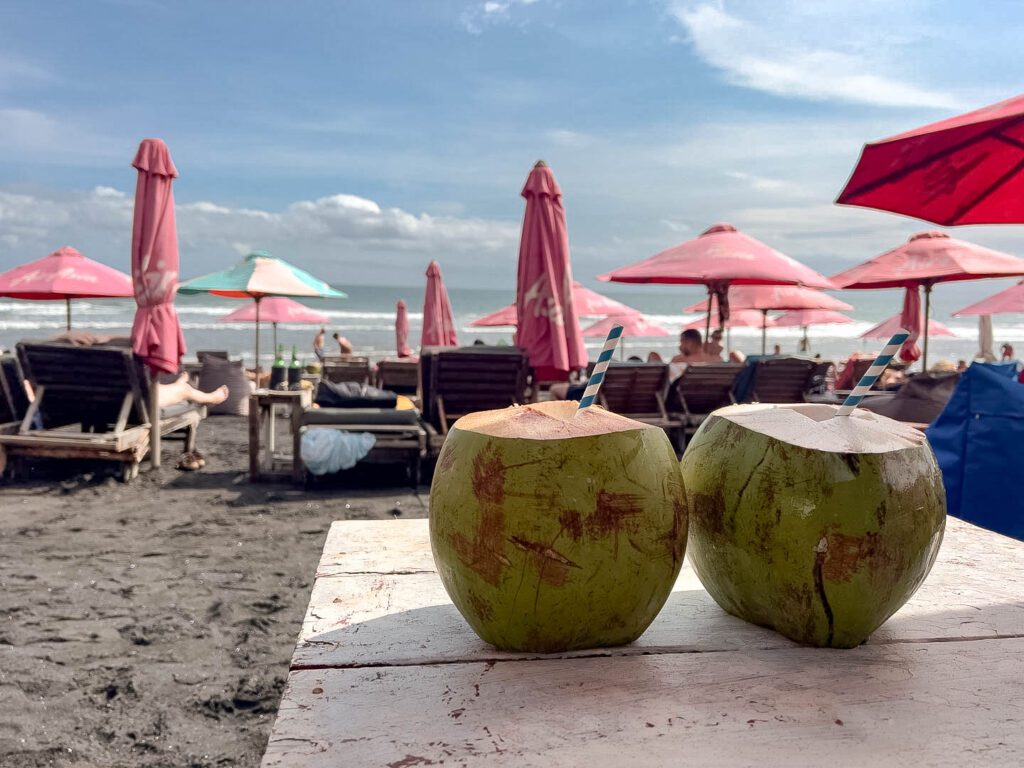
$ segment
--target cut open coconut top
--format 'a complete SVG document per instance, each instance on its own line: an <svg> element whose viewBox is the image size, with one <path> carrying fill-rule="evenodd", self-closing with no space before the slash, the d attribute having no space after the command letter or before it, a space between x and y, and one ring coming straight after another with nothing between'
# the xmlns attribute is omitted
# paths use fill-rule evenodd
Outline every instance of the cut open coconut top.
<svg viewBox="0 0 1024 768"><path fill-rule="evenodd" d="M542 440L565 439L652 428L647 425L608 411L598 406L592 406L578 412L578 401L556 400L469 414L459 419L454 426L459 430L476 432L494 437Z"/></svg>
<svg viewBox="0 0 1024 768"><path fill-rule="evenodd" d="M783 442L807 449L829 452L870 454L891 452L922 445L926 439L923 433L901 422L861 409L855 410L850 416L834 417L839 406L827 404L759 404L755 403L729 406L715 411L714 415L730 421L742 427Z"/></svg>

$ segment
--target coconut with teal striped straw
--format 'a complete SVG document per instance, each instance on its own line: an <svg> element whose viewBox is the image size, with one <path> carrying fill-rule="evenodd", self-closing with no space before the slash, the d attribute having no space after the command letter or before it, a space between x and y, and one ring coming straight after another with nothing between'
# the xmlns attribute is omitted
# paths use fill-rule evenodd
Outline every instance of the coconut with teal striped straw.
<svg viewBox="0 0 1024 768"><path fill-rule="evenodd" d="M910 333L904 329L900 329L891 338L880 354L837 410L834 416L849 416L862 400L909 337Z"/></svg>
<svg viewBox="0 0 1024 768"><path fill-rule="evenodd" d="M613 325L609 332L579 404L577 413L590 406L595 402L599 389L604 379L606 371L610 363L616 346L623 332L623 325Z"/></svg>

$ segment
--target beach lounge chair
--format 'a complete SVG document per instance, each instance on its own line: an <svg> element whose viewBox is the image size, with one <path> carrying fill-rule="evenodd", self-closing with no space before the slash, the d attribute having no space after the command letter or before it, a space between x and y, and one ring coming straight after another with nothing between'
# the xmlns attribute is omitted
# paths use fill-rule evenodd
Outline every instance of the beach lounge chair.
<svg viewBox="0 0 1024 768"><path fill-rule="evenodd" d="M415 360L391 360L385 359L378 363L376 374L376 386L382 389L414 397L418 394L420 384L419 379L419 363Z"/></svg>
<svg viewBox="0 0 1024 768"><path fill-rule="evenodd" d="M681 421L684 435L693 434L706 417L714 410L735 403L732 390L743 365L733 363L693 363L687 365L673 386L681 413L676 417Z"/></svg>
<svg viewBox="0 0 1024 768"><path fill-rule="evenodd" d="M12 428L7 431L15 431L27 411L30 404L24 384L24 377L16 357L12 354L0 355L0 430L7 424Z"/></svg>
<svg viewBox="0 0 1024 768"><path fill-rule="evenodd" d="M494 347L473 346L462 348L425 349L421 355L422 409L424 420L433 426L438 435L434 441L437 445L456 419L471 412L502 408L525 402L528 370L526 357L521 350L513 347Z"/></svg>
<svg viewBox="0 0 1024 768"><path fill-rule="evenodd" d="M627 363L612 363L606 371L604 379L598 394L598 404L615 413L644 423L663 428L673 437L682 423L678 417L670 416L666 409L666 397L668 385L669 367L666 363Z"/></svg>
<svg viewBox="0 0 1024 768"><path fill-rule="evenodd" d="M370 363L367 357L327 355L322 364L321 374L323 379L334 383L353 382L367 384L370 380Z"/></svg>
<svg viewBox="0 0 1024 768"><path fill-rule="evenodd" d="M816 361L795 357L770 357L761 359L756 362L750 389L751 399L756 402L771 403L795 403L804 402L811 376L816 366Z"/></svg>
<svg viewBox="0 0 1024 768"><path fill-rule="evenodd" d="M151 444L149 413L150 384L146 368L127 347L115 346L80 347L61 342L19 343L17 350L22 369L33 390L34 396L15 433L0 435L0 443L10 457L78 458L121 462L123 480L134 478ZM198 424L206 414L203 407L182 403L163 410L158 429L160 436L184 432L186 451L193 451Z"/></svg>
<svg viewBox="0 0 1024 768"><path fill-rule="evenodd" d="M863 400L860 407L885 416L922 427L934 421L943 410L952 396L960 378L958 373L920 373L908 379L896 393L880 393Z"/></svg>

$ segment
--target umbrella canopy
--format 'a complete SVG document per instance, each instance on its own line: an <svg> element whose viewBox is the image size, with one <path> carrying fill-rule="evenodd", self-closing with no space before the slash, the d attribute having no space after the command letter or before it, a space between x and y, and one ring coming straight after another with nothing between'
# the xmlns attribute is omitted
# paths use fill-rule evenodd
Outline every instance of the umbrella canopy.
<svg viewBox="0 0 1024 768"><path fill-rule="evenodd" d="M775 327L805 327L815 325L840 324L850 324L856 322L852 318L839 312L828 310L791 310L773 319Z"/></svg>
<svg viewBox="0 0 1024 768"><path fill-rule="evenodd" d="M623 328L622 337L663 337L673 335L670 331L651 321L641 314L637 313L608 316L586 327L582 331L583 337L592 337L605 338L613 326L620 324Z"/></svg>
<svg viewBox="0 0 1024 768"><path fill-rule="evenodd" d="M1012 313L1024 313L1024 281L1013 286L957 311L953 313L954 318L965 315L990 315Z"/></svg>
<svg viewBox="0 0 1024 768"><path fill-rule="evenodd" d="M307 272L265 251L257 251L245 257L243 261L231 268L192 279L179 285L179 293L191 294L206 293L231 298L253 298L267 296L311 297L324 298L346 298L346 294L333 288L329 284L314 277Z"/></svg>
<svg viewBox="0 0 1024 768"><path fill-rule="evenodd" d="M538 381L565 378L569 371L586 367L587 355L579 324L574 300L568 236L561 190L550 168L542 161L537 161L520 192L526 203L521 233L517 278L516 309L517 318L515 345L524 350Z"/></svg>
<svg viewBox="0 0 1024 768"><path fill-rule="evenodd" d="M409 324L406 303L402 300L398 300L396 307L396 346L397 356L402 358L411 356L413 350L408 346Z"/></svg>
<svg viewBox="0 0 1024 768"><path fill-rule="evenodd" d="M869 329L859 336L863 339L888 339L901 328L903 320L902 314L896 314ZM946 325L934 320L928 320L928 331L929 335L944 337L956 336Z"/></svg>
<svg viewBox="0 0 1024 768"><path fill-rule="evenodd" d="M291 299L284 297L267 297L260 300L258 308L256 301L239 308L221 318L221 322L268 322L273 324L273 347L277 348L277 323L312 324L323 324L329 321L327 316Z"/></svg>
<svg viewBox="0 0 1024 768"><path fill-rule="evenodd" d="M740 232L730 224L716 224L695 238L665 250L645 260L600 276L602 280L636 283L699 284L707 286L709 297L718 297L719 328L729 316L728 286L733 285L764 285L789 284L821 289L830 289L835 287L828 279L803 264ZM704 327L706 332L710 330L710 310Z"/></svg>
<svg viewBox="0 0 1024 768"><path fill-rule="evenodd" d="M865 146L858 163L836 203L866 207L909 215L942 225L1024 222L1024 96L1019 96L966 114L927 125Z"/></svg>
<svg viewBox="0 0 1024 768"><path fill-rule="evenodd" d="M426 272L427 279L423 313L423 324L421 336L421 347L437 346L442 347L458 345L451 304L442 277L438 262L432 259Z"/></svg>
<svg viewBox="0 0 1024 768"><path fill-rule="evenodd" d="M289 298L283 297L268 297L261 300L258 318L259 322L305 324L323 324L329 322L329 317ZM222 322L257 321L256 303L252 302L237 309L221 318Z"/></svg>
<svg viewBox="0 0 1024 768"><path fill-rule="evenodd" d="M271 256L267 251L257 251L247 256L242 262L228 269L198 277L181 284L178 288L179 293L190 294L206 293L229 298L254 298L256 307L255 340L256 372L260 372L259 351L259 322L263 297L269 296L317 297L322 298L345 298L346 294L282 259Z"/></svg>
<svg viewBox="0 0 1024 768"><path fill-rule="evenodd" d="M906 243L876 256L861 264L832 276L831 281L842 289L872 289L928 286L943 282L1006 277L1024 275L1024 259L951 237L943 232L931 231L913 234Z"/></svg>
<svg viewBox="0 0 1024 768"><path fill-rule="evenodd" d="M768 310L851 310L852 306L818 290L795 285L741 285L728 287L727 300L731 310L760 310L766 317ZM684 309L684 312L707 312L710 306L717 307L717 300L714 296ZM766 336L767 322L762 327L762 354L766 354Z"/></svg>
<svg viewBox="0 0 1024 768"><path fill-rule="evenodd" d="M612 315L626 315L640 312L629 306L587 288L578 282L573 282L572 291L574 306L578 317L591 316L602 317ZM477 327L515 326L517 322L516 305L511 305L475 321L470 325Z"/></svg>
<svg viewBox="0 0 1024 768"><path fill-rule="evenodd" d="M67 308L67 328L71 327L70 300L76 298L126 298L134 295L131 276L87 258L70 246L64 246L45 257L14 268L0 275L0 296L31 300L65 300Z"/></svg>
<svg viewBox="0 0 1024 768"><path fill-rule="evenodd" d="M770 317L758 310L737 310L730 313L729 317L725 322L725 328L749 327L764 328L768 328L775 327L775 321ZM684 326L685 329L695 329L699 330L703 328L705 324L704 320L699 319L691 322Z"/></svg>
<svg viewBox="0 0 1024 768"><path fill-rule="evenodd" d="M727 296L730 309L785 310L852 310L852 306L819 290L793 285L739 285L730 287ZM683 312L707 312L709 299L705 299L684 309ZM712 299L712 305L716 306L717 302Z"/></svg>

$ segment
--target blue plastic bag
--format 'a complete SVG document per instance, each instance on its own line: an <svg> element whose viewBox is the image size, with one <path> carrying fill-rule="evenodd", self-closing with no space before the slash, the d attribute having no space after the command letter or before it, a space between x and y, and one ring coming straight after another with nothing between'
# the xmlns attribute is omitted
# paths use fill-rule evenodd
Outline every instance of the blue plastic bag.
<svg viewBox="0 0 1024 768"><path fill-rule="evenodd" d="M300 453L303 463L311 473L318 476L332 473L352 467L369 453L375 443L374 435L364 432L354 432L325 428L309 429L301 435Z"/></svg>

